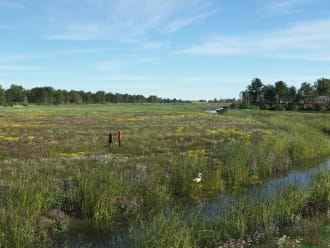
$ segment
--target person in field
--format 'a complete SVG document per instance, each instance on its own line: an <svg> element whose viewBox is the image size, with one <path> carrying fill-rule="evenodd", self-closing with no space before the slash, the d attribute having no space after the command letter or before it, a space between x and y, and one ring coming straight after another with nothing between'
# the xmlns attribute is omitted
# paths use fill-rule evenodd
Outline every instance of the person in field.
<svg viewBox="0 0 330 248"><path fill-rule="evenodd" d="M123 133L119 127L118 129L118 143L119 147L121 147L121 143L123 140Z"/></svg>
<svg viewBox="0 0 330 248"><path fill-rule="evenodd" d="M111 152L112 148L112 141L113 143L112 134L110 131L108 139L109 149Z"/></svg>

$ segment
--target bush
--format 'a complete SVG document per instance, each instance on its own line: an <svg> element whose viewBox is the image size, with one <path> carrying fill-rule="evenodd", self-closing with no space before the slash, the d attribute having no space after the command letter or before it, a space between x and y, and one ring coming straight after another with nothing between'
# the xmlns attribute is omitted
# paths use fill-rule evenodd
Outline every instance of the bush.
<svg viewBox="0 0 330 248"><path fill-rule="evenodd" d="M290 103L288 106L288 110L290 110L294 111L299 110L299 108L298 104L294 103Z"/></svg>
<svg viewBox="0 0 330 248"><path fill-rule="evenodd" d="M270 110L271 108L272 107L268 104L262 104L261 106L260 104L260 109L263 110Z"/></svg>
<svg viewBox="0 0 330 248"><path fill-rule="evenodd" d="M315 110L320 111L327 111L328 108L327 108L326 104L316 104L315 106Z"/></svg>

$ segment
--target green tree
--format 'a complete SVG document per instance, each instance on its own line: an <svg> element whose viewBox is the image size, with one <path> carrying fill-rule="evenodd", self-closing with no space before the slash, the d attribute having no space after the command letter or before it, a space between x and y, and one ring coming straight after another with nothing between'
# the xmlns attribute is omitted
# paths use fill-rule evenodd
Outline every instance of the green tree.
<svg viewBox="0 0 330 248"><path fill-rule="evenodd" d="M276 94L275 87L272 85L266 85L263 87L264 99L265 103L270 105L272 106L276 101Z"/></svg>
<svg viewBox="0 0 330 248"><path fill-rule="evenodd" d="M0 105L5 105L6 103L6 93L4 89L3 89L1 85L0 86Z"/></svg>
<svg viewBox="0 0 330 248"><path fill-rule="evenodd" d="M63 90L56 90L54 93L54 104L56 104L57 105L66 103L66 99L65 96L66 92Z"/></svg>
<svg viewBox="0 0 330 248"><path fill-rule="evenodd" d="M106 102L111 103L115 103L116 102L115 95L112 93L110 92L105 95Z"/></svg>
<svg viewBox="0 0 330 248"><path fill-rule="evenodd" d="M82 103L82 99L78 91L71 90L69 93L69 100L71 104L80 104Z"/></svg>
<svg viewBox="0 0 330 248"><path fill-rule="evenodd" d="M250 95L248 91L247 90L245 91L240 92L240 98L243 105L245 106L249 105L251 101L250 99Z"/></svg>
<svg viewBox="0 0 330 248"><path fill-rule="evenodd" d="M103 91L97 91L94 96L94 103L104 104L105 102L105 98L106 100L105 96L105 92Z"/></svg>
<svg viewBox="0 0 330 248"><path fill-rule="evenodd" d="M157 103L161 102L160 98L158 98L158 97L154 95L150 95L147 99L147 102L152 103Z"/></svg>
<svg viewBox="0 0 330 248"><path fill-rule="evenodd" d="M30 103L43 104L53 104L55 103L54 94L54 89L51 87L36 87L29 90L27 92L27 96L28 100Z"/></svg>
<svg viewBox="0 0 330 248"><path fill-rule="evenodd" d="M288 101L291 103L295 103L297 99L297 89L293 86L292 86L288 88Z"/></svg>
<svg viewBox="0 0 330 248"><path fill-rule="evenodd" d="M298 91L299 97L303 102L304 104L308 104L312 102L314 95L313 97L314 90L313 92L313 87L310 83L304 82L303 84L302 82L300 89Z"/></svg>
<svg viewBox="0 0 330 248"><path fill-rule="evenodd" d="M13 83L7 91L6 89L6 99L8 103L24 103L26 100L26 93L25 89L21 86L14 84Z"/></svg>
<svg viewBox="0 0 330 248"><path fill-rule="evenodd" d="M316 90L318 96L330 96L330 79L320 78L322 79L318 79L317 82L314 83L314 86Z"/></svg>
<svg viewBox="0 0 330 248"><path fill-rule="evenodd" d="M279 107L280 103L285 102L287 98L288 92L288 88L286 83L282 81L279 81L275 83L275 89L277 100L277 107Z"/></svg>
<svg viewBox="0 0 330 248"><path fill-rule="evenodd" d="M247 89L249 93L252 98L252 104L257 104L260 99L260 98L262 91L263 84L261 80L258 78L254 78L251 83L252 84L248 86Z"/></svg>
<svg viewBox="0 0 330 248"><path fill-rule="evenodd" d="M87 104L91 104L94 103L93 94L90 92L86 92L80 91L80 96L81 94L83 103Z"/></svg>

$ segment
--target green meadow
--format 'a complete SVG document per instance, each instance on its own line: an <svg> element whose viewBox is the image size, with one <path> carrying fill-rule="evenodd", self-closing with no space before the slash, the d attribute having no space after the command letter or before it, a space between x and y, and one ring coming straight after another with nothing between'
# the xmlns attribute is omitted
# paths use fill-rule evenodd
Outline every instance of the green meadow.
<svg viewBox="0 0 330 248"><path fill-rule="evenodd" d="M326 112L317 113L273 111L231 110L223 114L213 114L205 111L219 107L216 103L173 103L169 104L128 104L0 107L0 247L327 247L330 242L330 170L323 170L315 174L306 187L299 187L293 183L281 188L276 188L273 197L266 202L262 194L253 201L248 197L248 191L293 170L304 170L316 166L330 158L330 114ZM236 200L218 200L223 212L207 216L199 213L198 209L218 194L228 194ZM118 127L125 133L122 148L118 146L116 137ZM113 145L111 150L108 145L108 133L113 133ZM200 182L194 182L201 172Z"/></svg>

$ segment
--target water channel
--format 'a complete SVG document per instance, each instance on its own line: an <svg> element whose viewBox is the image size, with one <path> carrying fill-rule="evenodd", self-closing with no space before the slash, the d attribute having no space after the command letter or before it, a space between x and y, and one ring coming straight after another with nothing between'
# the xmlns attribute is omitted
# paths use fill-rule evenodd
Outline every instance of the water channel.
<svg viewBox="0 0 330 248"><path fill-rule="evenodd" d="M263 197L265 202L269 201L273 196L277 189L281 188L282 189L286 188L289 184L301 187L306 187L309 183L312 177L318 172L324 170L330 170L330 157L323 162L314 167L308 167L305 169L297 169L290 171L285 174L271 179L259 185L247 189L242 193L253 202L257 198ZM62 246L69 245L66 247L96 247L100 248L107 247L120 247L112 241L112 237L107 236L107 238L98 236L95 232L95 228L91 224L90 228L82 227L87 223L81 223L81 230L77 229L70 234L66 234L62 242ZM186 209L188 214L195 213L202 218L203 217L211 219L216 216L223 213L225 209L221 208L225 205L219 204L230 201L231 203L235 202L235 195L230 192L223 192L195 206L190 206ZM125 235L126 230L119 231Z"/></svg>

